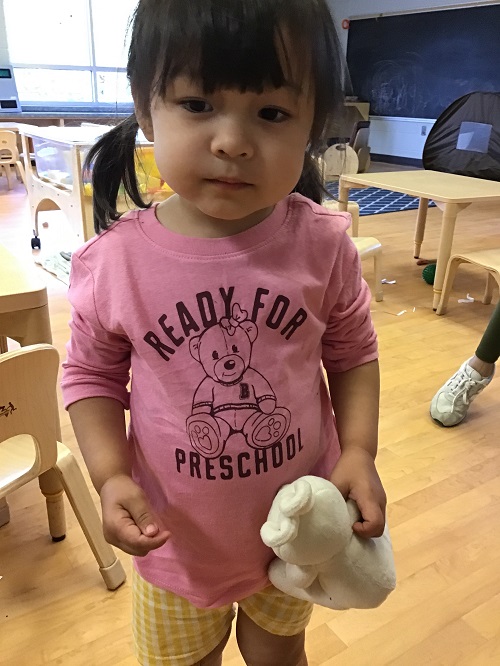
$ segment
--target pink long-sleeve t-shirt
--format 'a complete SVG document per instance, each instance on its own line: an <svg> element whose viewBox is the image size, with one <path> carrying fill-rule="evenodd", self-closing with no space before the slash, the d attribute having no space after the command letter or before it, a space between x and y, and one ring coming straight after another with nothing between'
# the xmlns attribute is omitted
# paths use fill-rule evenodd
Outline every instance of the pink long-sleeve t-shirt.
<svg viewBox="0 0 500 666"><path fill-rule="evenodd" d="M158 222L154 208L126 214L107 231L89 241L73 255L69 296L72 306L71 335L62 383L65 406L89 397L110 397L130 408L129 442L134 476L172 536L164 546L134 561L139 574L151 583L185 597L198 607L216 607L245 598L268 585L267 568L274 554L262 543L259 533L276 492L284 484L308 473L328 478L341 452L330 402L320 368L321 360L328 371L341 373L377 358L377 342L369 311L370 293L362 278L357 250L346 233L350 218L344 213L332 213L295 193L277 204L272 214L255 227L236 235L214 239L189 238L169 231Z"/></svg>

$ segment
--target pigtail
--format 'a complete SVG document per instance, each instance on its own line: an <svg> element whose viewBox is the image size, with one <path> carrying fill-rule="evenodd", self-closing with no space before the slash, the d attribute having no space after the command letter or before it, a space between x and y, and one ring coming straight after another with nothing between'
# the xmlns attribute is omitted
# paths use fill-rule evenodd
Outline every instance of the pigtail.
<svg viewBox="0 0 500 666"><path fill-rule="evenodd" d="M148 208L151 204L145 203L140 193L136 175L135 154L136 138L139 126L134 114L104 134L90 150L84 164L84 170L92 170L94 226L96 234L107 229L113 221L119 220L121 214L117 209L117 201L120 187L123 183L126 194L137 207Z"/></svg>
<svg viewBox="0 0 500 666"><path fill-rule="evenodd" d="M308 151L305 156L303 170L298 183L294 191L310 199L316 203L321 204L325 198L329 195L324 185L323 175L318 160L314 158L312 154Z"/></svg>

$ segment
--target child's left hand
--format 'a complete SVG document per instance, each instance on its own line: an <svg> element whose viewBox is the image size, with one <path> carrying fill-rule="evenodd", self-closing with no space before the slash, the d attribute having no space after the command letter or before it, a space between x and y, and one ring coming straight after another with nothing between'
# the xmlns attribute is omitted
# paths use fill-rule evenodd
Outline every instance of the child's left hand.
<svg viewBox="0 0 500 666"><path fill-rule="evenodd" d="M366 450L360 447L352 446L342 452L329 480L340 490L345 499L353 499L357 504L362 516L362 521L354 523L353 529L361 538L380 537L384 530L385 523L386 495L372 457Z"/></svg>

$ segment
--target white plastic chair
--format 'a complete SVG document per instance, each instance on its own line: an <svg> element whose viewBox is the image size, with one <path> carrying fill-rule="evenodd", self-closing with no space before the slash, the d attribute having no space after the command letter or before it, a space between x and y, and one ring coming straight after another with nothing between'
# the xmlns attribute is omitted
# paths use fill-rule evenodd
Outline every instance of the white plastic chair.
<svg viewBox="0 0 500 666"><path fill-rule="evenodd" d="M7 130L0 130L0 166L4 171L7 179L8 189L12 190L11 179L11 166L14 166L18 173L18 176L22 181L27 190L25 171L19 155L16 136L15 132Z"/></svg>
<svg viewBox="0 0 500 666"><path fill-rule="evenodd" d="M38 477L41 490L46 497L49 529L54 541L61 541L65 536L65 524L63 492L53 489L62 486L98 563L100 572L108 589L114 590L124 582L126 576L123 567L110 546L104 539L101 522L78 463L69 449L57 440L57 410L56 387L59 358L57 350L49 344L29 346L0 355L0 499ZM8 508L6 503L3 507L3 521L9 521Z"/></svg>

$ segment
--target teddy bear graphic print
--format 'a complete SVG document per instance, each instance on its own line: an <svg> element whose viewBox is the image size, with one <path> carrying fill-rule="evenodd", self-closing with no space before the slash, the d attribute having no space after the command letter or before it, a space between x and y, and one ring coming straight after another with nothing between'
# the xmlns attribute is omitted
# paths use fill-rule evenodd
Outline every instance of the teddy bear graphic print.
<svg viewBox="0 0 500 666"><path fill-rule="evenodd" d="M255 449L265 449L277 444L287 433L290 423L290 413L286 408L278 406L275 393L266 378L250 365L252 347L258 336L258 326L248 319L248 313L242 310L239 304L234 304L231 318L221 318L218 324L207 329L201 335L190 339L190 353L202 366L206 375L194 394L192 415L187 419L187 430L192 447L205 458L216 458L221 456L229 439L234 436L242 435L249 446Z"/></svg>

